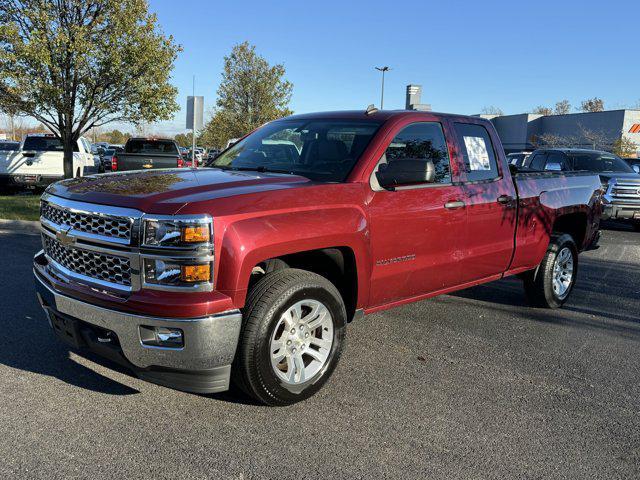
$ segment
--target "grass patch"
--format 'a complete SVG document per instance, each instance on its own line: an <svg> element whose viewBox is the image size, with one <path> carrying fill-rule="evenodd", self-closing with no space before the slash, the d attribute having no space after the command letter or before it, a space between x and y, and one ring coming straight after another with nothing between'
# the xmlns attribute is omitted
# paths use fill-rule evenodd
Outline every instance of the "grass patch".
<svg viewBox="0 0 640 480"><path fill-rule="evenodd" d="M39 220L39 205L40 195L12 195L10 196L0 196L0 219L17 220Z"/></svg>

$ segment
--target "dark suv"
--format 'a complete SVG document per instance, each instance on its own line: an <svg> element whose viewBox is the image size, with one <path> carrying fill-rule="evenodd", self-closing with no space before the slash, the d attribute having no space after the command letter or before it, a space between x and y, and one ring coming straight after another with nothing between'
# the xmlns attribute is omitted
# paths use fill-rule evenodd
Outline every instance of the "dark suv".
<svg viewBox="0 0 640 480"><path fill-rule="evenodd" d="M526 161L524 168L531 170L564 171L586 171L600 175L603 188L603 218L611 218L627 220L631 220L636 230L640 231L640 176L629 164L619 157L611 153L597 150L577 149L557 149L540 149L533 152Z"/></svg>

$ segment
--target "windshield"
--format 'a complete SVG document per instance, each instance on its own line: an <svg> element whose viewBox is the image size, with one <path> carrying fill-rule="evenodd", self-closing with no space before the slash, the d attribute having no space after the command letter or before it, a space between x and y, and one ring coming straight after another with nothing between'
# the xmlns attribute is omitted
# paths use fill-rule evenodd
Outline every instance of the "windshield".
<svg viewBox="0 0 640 480"><path fill-rule="evenodd" d="M168 140L142 139L132 139L127 142L125 146L125 153L144 154L168 154L177 155L178 151L174 141Z"/></svg>
<svg viewBox="0 0 640 480"><path fill-rule="evenodd" d="M356 120L302 119L298 120L286 120L269 123L242 140L208 163L210 167L283 173L289 173L304 176L314 181L333 182L340 182L344 181L380 126L381 122Z"/></svg>
<svg viewBox="0 0 640 480"><path fill-rule="evenodd" d="M23 146L23 150L28 151L58 151L62 152L64 149L60 139L52 136L29 136L25 138Z"/></svg>
<svg viewBox="0 0 640 480"><path fill-rule="evenodd" d="M573 162L574 170L584 170L594 172L611 172L634 173L634 170L625 162L620 158L612 154L592 152L586 152L584 153L571 153L570 156Z"/></svg>
<svg viewBox="0 0 640 480"><path fill-rule="evenodd" d="M0 151L9 151L18 150L19 148L19 143L17 142L0 142Z"/></svg>

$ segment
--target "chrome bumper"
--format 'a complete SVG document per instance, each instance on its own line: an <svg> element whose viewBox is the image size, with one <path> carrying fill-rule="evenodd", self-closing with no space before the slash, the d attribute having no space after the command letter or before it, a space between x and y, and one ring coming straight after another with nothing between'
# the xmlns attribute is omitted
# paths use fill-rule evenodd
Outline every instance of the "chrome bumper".
<svg viewBox="0 0 640 480"><path fill-rule="evenodd" d="M137 315L108 309L83 302L61 294L50 287L34 268L38 299L47 313L53 311L113 332L117 335L123 355L133 366L142 369L155 367L191 371L201 371L230 366L233 360L239 336L241 323L241 313L237 310L225 312L201 318L165 318ZM141 344L140 326L180 328L184 335L184 347L178 348L154 347Z"/></svg>

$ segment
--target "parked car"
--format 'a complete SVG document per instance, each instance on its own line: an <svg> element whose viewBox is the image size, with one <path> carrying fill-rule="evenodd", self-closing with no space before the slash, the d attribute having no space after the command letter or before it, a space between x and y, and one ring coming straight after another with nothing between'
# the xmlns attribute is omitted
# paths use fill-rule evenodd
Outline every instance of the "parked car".
<svg viewBox="0 0 640 480"><path fill-rule="evenodd" d="M5 156L0 163L0 184L8 186L26 187L24 186L42 187L64 178L64 170L63 163L64 155L62 142L52 134L29 134L24 137L20 150L12 152ZM81 137L77 141L74 149L72 170L75 177L80 177L90 173L97 173L98 169L91 151L91 145L85 138Z"/></svg>
<svg viewBox="0 0 640 480"><path fill-rule="evenodd" d="M8 152L15 151L19 150L20 144L19 142L2 140L1 142L0 140L0 152Z"/></svg>
<svg viewBox="0 0 640 480"><path fill-rule="evenodd" d="M210 149L209 150L207 154L207 162L214 160L220 154L220 150L218 149L212 149L214 148Z"/></svg>
<svg viewBox="0 0 640 480"><path fill-rule="evenodd" d="M524 152L511 153L507 155L507 159L510 164L515 166L519 168L523 167L528 157L530 156L531 152L523 151Z"/></svg>
<svg viewBox="0 0 640 480"><path fill-rule="evenodd" d="M603 192L603 219L609 218L630 221L636 230L640 230L640 175L621 158L611 153L597 150L575 149L541 149L533 152L530 159L528 168L532 170L554 170L566 172L575 171L585 171L597 174L601 181Z"/></svg>
<svg viewBox="0 0 640 480"><path fill-rule="evenodd" d="M286 405L305 399L319 390L333 372L342 352L348 322L367 314L512 275L520 275L532 305L556 309L568 300L577 277L578 253L597 242L600 214L600 181L597 174L546 172L512 174L493 124L483 118L409 111L358 111L294 116L265 124L218 157L208 169L134 172L56 183L42 197L43 250L33 259L38 295L55 333L76 347L92 350L120 362L144 379L183 390L205 393L227 390L231 379L248 394L269 405ZM286 134L302 146L297 158L288 144L272 142Z"/></svg>
<svg viewBox="0 0 640 480"><path fill-rule="evenodd" d="M627 158L623 160L629 164L635 172L640 174L640 158Z"/></svg>
<svg viewBox="0 0 640 480"><path fill-rule="evenodd" d="M184 159L180 154L176 142L170 139L150 138L131 138L125 143L124 151L112 157L112 162L111 171L122 171L146 169L179 168L184 167Z"/></svg>
<svg viewBox="0 0 640 480"><path fill-rule="evenodd" d="M103 172L107 172L112 171L112 167L114 163L117 165L117 156L124 152L124 147L117 146L117 147L111 146L107 149L106 149L100 158Z"/></svg>

